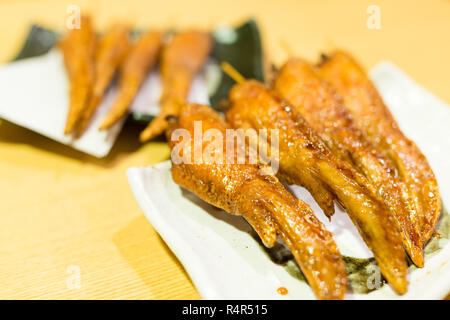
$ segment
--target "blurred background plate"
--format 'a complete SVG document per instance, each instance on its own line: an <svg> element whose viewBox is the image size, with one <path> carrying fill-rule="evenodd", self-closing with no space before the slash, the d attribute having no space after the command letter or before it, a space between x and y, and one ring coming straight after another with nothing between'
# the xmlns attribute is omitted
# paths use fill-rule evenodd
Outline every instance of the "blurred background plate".
<svg viewBox="0 0 450 320"><path fill-rule="evenodd" d="M204 68L201 76L197 78L193 85L195 92L200 89L201 93L191 93L190 102L209 103L204 97L203 91L207 90L207 95L212 106L219 110L221 100L226 99L229 91L234 81L222 72L219 66L221 62L226 61L236 68L241 74L248 78L264 81L262 44L258 25L252 18L237 27L232 27L226 24L220 25L213 31L214 45L208 65ZM50 51L56 44L58 32L36 25L32 25L21 49L13 61L40 56ZM160 98L152 94L142 94L136 98L138 102L133 104L131 108L132 119L142 122L150 122L158 111L158 106L154 103ZM157 85L155 92L159 92L159 79L156 75L157 71L152 71L140 90L144 90L151 85ZM133 30L133 35L138 36L144 30Z"/></svg>

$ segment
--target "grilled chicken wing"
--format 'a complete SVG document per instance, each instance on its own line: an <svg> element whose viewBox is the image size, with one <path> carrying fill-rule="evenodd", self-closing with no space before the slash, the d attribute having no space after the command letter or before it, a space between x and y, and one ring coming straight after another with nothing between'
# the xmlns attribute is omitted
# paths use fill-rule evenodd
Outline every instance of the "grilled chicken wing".
<svg viewBox="0 0 450 320"><path fill-rule="evenodd" d="M160 71L162 79L162 93L160 101L162 108L157 117L151 121L145 130L140 134L140 140L144 142L153 138L163 133L167 127L166 117L169 115L178 115L179 107L186 99L188 95L190 86L193 78L203 65L210 52L212 45L212 40L209 34L197 31L190 31L177 34L173 37L172 41L164 47L161 58L161 64Z"/></svg>
<svg viewBox="0 0 450 320"><path fill-rule="evenodd" d="M388 156L395 165L400 176L407 185L410 198L416 202L417 211L413 215L420 223L420 228L422 243L425 244L430 238L435 228L441 209L441 205L437 181L428 162L415 143L408 139L402 132L374 86L361 67L346 52L337 52L321 63L319 70L323 78L330 83L343 98L345 105L351 112L359 129L365 133L368 139Z"/></svg>
<svg viewBox="0 0 450 320"><path fill-rule="evenodd" d="M262 129L274 129L279 131L279 153L280 161L279 165L281 174L302 183L302 172L309 171L313 178L321 181L334 192L341 203L345 206L350 217L358 229L362 237L374 254L382 273L397 293L406 293L407 285L406 275L407 269L404 252L402 246L401 235L396 222L380 198L367 187L368 181L347 163L336 158L311 128L304 119L287 105L283 107L279 100L266 89L264 85L256 81L247 81L235 86L230 93L231 106L226 115L231 125L236 128L251 127L257 130Z"/></svg>
<svg viewBox="0 0 450 320"><path fill-rule="evenodd" d="M120 74L119 93L112 107L109 111L99 129L102 130L107 129L124 116L143 82L149 70L156 64L162 41L162 34L156 30L145 34L140 37L135 45L131 49L128 55L126 56L120 69Z"/></svg>
<svg viewBox="0 0 450 320"><path fill-rule="evenodd" d="M92 26L89 16L82 16L80 20L80 28L76 28L68 30L66 36L61 40L60 47L63 53L65 65L70 83L70 104L64 133L69 134L74 130L84 111L90 97L92 84L94 83L94 65L96 41L96 36Z"/></svg>
<svg viewBox="0 0 450 320"><path fill-rule="evenodd" d="M249 222L259 235L266 246L272 247L278 234L289 247L317 297L321 299L343 299L346 287L345 267L332 236L317 219L308 205L297 199L283 187L274 175L268 173L271 169L263 165L237 164L229 158L222 162L212 161L218 153L226 154L226 131L229 127L222 118L209 107L187 103L182 109L177 122L171 122L168 134L169 143L172 149L172 177L177 184L191 191L205 201L232 214L241 215ZM199 143L204 157L200 163L194 163L196 143L186 137L185 132L194 137L194 123L197 121L201 122L203 137L211 129L220 134L213 142L205 138ZM236 160L236 149L233 158Z"/></svg>
<svg viewBox="0 0 450 320"><path fill-rule="evenodd" d="M278 94L295 108L307 121L332 151L337 156L342 160L346 160L363 174L373 185L373 192L378 192L394 214L401 229L404 247L415 264L421 267L423 266L423 257L422 244L418 227L418 222L412 219L416 210L414 202L408 199L406 185L396 175L396 171L389 158L378 152L355 125L349 111L344 107L340 98L330 86L318 75L317 70L307 62L301 59L290 59L282 68L274 82L274 87Z"/></svg>
<svg viewBox="0 0 450 320"><path fill-rule="evenodd" d="M77 134L81 135L89 123L91 118L101 101L105 91L110 83L120 64L123 60L128 51L130 46L129 31L127 27L117 24L112 27L102 38L99 43L95 59L95 79L90 100L77 129Z"/></svg>

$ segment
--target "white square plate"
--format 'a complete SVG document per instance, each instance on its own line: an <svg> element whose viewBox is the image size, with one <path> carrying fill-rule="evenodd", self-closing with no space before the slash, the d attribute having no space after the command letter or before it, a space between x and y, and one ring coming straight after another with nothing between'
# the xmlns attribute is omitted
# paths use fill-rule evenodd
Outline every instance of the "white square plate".
<svg viewBox="0 0 450 320"><path fill-rule="evenodd" d="M152 167L138 168L130 168L127 173L128 179L136 199L149 221L162 237L184 266L202 297L206 299L314 299L314 295L307 284L297 279L284 267L273 262L259 243L252 236L251 228L243 218L230 215L205 203L192 194L182 189L172 181L170 170L170 162L166 161ZM450 204L450 125L450 107L419 86L393 64L384 61L373 69L370 75L393 113L403 131L418 144L427 157L438 179L443 203ZM450 243L447 238L436 240L440 249L434 253L426 256L425 268L419 269L410 269L409 276L410 285L407 293L402 296L397 296L387 284L378 289L368 294L347 293L345 299L443 299L450 291ZM353 257L366 258L372 255L345 213L337 207L331 222L326 219L323 213L307 191L294 185L292 189L297 197L308 203L319 218L333 234L336 242L342 254ZM288 288L288 294L283 296L276 292L279 287Z"/></svg>
<svg viewBox="0 0 450 320"><path fill-rule="evenodd" d="M98 127L114 101L117 94L117 86L113 85L107 92L85 133L78 140L63 134L69 103L69 84L66 74L61 53L55 49L44 55L37 57L16 61L0 67L0 117L9 121L36 132L81 151L99 158L106 156L112 147L123 125L125 119L123 119L106 131L99 131ZM156 69L148 74L130 108L130 110L156 115L159 111L160 84L159 75ZM203 73L195 78L191 88L188 100L192 102L208 103L208 94Z"/></svg>

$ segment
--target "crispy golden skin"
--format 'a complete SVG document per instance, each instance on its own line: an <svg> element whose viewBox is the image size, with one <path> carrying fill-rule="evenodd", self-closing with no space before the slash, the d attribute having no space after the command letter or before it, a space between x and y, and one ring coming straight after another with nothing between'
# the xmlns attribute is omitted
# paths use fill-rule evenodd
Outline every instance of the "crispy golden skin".
<svg viewBox="0 0 450 320"><path fill-rule="evenodd" d="M325 215L329 218L334 214L334 200L336 200L335 196L329 189L327 185L316 177L315 173L308 168L300 166L293 166L287 167L285 162L283 165L284 170L278 171L278 176L289 184L291 185L296 184L305 187L311 194L323 211ZM247 130L241 133L241 139L248 139L249 143L254 150L263 150L261 154L266 156L260 160L270 161L271 159L273 164L277 161L276 154L268 155L272 147L270 134L268 131L266 140L264 143L262 139L255 139L253 132L253 128L250 123L243 121L239 121L239 126L236 128ZM295 174L291 174L289 173L295 172ZM258 135L255 131L256 137Z"/></svg>
<svg viewBox="0 0 450 320"><path fill-rule="evenodd" d="M361 67L347 53L337 52L322 63L319 70L323 78L330 83L343 98L345 105L352 114L359 129L364 132L369 140L390 158L395 165L400 176L409 188L408 191L411 199L415 201L417 210L414 216L419 221L422 243L426 244L434 231L441 209L441 204L438 186L435 176L425 157L415 143L410 140L404 135L376 89Z"/></svg>
<svg viewBox="0 0 450 320"><path fill-rule="evenodd" d="M157 31L153 31L145 34L140 37L137 42L130 50L120 68L119 93L112 107L109 111L99 129L102 130L107 129L124 116L138 91L148 72L156 63L160 50L162 42L162 33Z"/></svg>
<svg viewBox="0 0 450 320"><path fill-rule="evenodd" d="M270 168L263 165L239 164L233 163L231 157L221 163L210 161L213 157L203 157L202 163L192 164L175 161L177 155L186 159L187 155L193 160L195 146L193 141L176 138L177 129L185 129L194 138L194 121L201 121L203 134L210 129L217 130L221 135L219 146L214 144L212 149L210 140L203 139L201 146L204 155L210 153L205 150L210 149L211 154L216 154L221 149L226 155L225 132L229 127L222 118L209 107L200 105L188 104L182 109L177 122L170 125L168 136L172 150L172 176L174 181L181 186L191 191L205 201L232 214L241 215L249 222L259 235L266 246L272 246L278 235L284 240L291 250L318 299L342 299L346 289L346 279L345 268L339 252L332 236L317 219L308 205L297 199L284 188L273 174L263 174L269 172Z"/></svg>
<svg viewBox="0 0 450 320"><path fill-rule="evenodd" d="M87 107L84 112L77 129L77 135L81 135L88 125L91 118L101 101L106 90L117 70L121 62L122 62L130 47L129 29L123 25L117 24L112 26L100 40L97 50L95 60L95 80L93 86L92 93Z"/></svg>
<svg viewBox="0 0 450 320"><path fill-rule="evenodd" d="M89 17L83 15L80 20L80 28L76 28L68 30L66 35L59 44L64 56L64 61L70 83L70 104L64 133L69 134L74 130L84 111L91 94L91 88L94 81L95 72L94 71L94 63L96 44L96 36Z"/></svg>
<svg viewBox="0 0 450 320"><path fill-rule="evenodd" d="M401 235L396 222L380 198L367 187L368 181L347 163L336 158L311 128L303 118L288 106L283 107L279 100L266 89L264 85L256 81L247 81L235 86L230 93L231 107L227 112L227 119L234 128L251 127L256 130L263 129L278 129L279 135L280 173L302 183L301 174L305 169L312 173L313 177L325 183L335 194L339 200L346 208L350 218L358 229L362 237L374 254L383 275L397 292L401 294L405 293L407 288L407 266L401 240Z"/></svg>
<svg viewBox="0 0 450 320"><path fill-rule="evenodd" d="M197 31L187 31L175 35L169 44L164 47L161 57L161 65L160 70L162 81L162 93L160 101L161 110L157 117L154 118L140 135L140 140L144 142L153 138L163 133L167 127L166 117L169 115L178 115L180 104L184 102L188 95L192 80L195 75L203 65L210 52L212 45L212 40L210 35L206 33Z"/></svg>
<svg viewBox="0 0 450 320"><path fill-rule="evenodd" d="M423 250L417 221L412 220L416 209L414 202L408 199L406 185L396 175L395 167L388 158L376 150L374 146L366 139L364 134L355 126L352 116L342 103L341 99L336 93L318 74L312 65L301 59L290 59L281 69L274 82L274 87L278 94L295 108L308 122L337 157L355 166L373 185L373 191L380 194L395 216L401 228L404 247L415 264L421 267L423 266Z"/></svg>

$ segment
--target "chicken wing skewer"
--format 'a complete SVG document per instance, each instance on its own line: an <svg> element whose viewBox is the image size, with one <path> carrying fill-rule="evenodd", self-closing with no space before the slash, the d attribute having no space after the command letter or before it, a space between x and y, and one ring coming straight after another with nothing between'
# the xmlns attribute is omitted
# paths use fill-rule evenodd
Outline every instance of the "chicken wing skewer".
<svg viewBox="0 0 450 320"><path fill-rule="evenodd" d="M112 80L120 64L123 60L129 49L130 45L129 32L128 28L122 25L114 25L102 38L99 43L95 59L95 79L89 103L83 114L77 130L77 135L81 135L89 123L91 118L101 101L105 92L105 91Z"/></svg>
<svg viewBox="0 0 450 320"><path fill-rule="evenodd" d="M332 236L317 219L308 205L297 199L285 189L275 176L269 173L270 168L262 165L240 164L232 161L236 159L236 148L232 159L226 158L225 162L210 161L219 153L226 154L226 131L229 127L222 118L207 106L187 104L182 109L177 121L170 123L168 138L172 151L172 177L177 184L191 191L205 201L232 214L241 215L248 221L259 235L266 246L270 247L274 245L277 235L281 237L289 247L306 277L316 296L320 299L343 299L346 287L345 267ZM194 137L194 122L201 122L202 134L206 136L207 131L212 129L220 133L211 149L211 140L203 139L200 146L203 153L202 162L197 163L178 160L195 157L195 139L186 139L186 136L178 134L180 129ZM207 157L210 152L213 157Z"/></svg>
<svg viewBox="0 0 450 320"><path fill-rule="evenodd" d="M70 104L64 132L65 134L69 134L74 130L86 107L91 93L91 88L94 81L95 72L94 71L94 65L96 42L96 36L92 26L89 16L82 16L80 20L80 27L68 30L66 36L61 40L60 47L64 56L64 60L70 84Z"/></svg>
<svg viewBox="0 0 450 320"><path fill-rule="evenodd" d="M424 245L428 242L435 228L441 209L441 205L437 181L428 162L415 143L408 139L402 132L374 86L361 67L347 54L343 52L337 52L321 63L319 70L323 78L330 83L343 98L346 107L351 113L359 129L365 133L368 139L392 160L400 176L408 187L410 198L415 201L417 210L413 215L420 223L421 240Z"/></svg>
<svg viewBox="0 0 450 320"><path fill-rule="evenodd" d="M169 115L178 115L179 109L179 105L185 101L188 95L193 78L203 65L210 52L212 45L212 40L209 34L197 31L189 31L176 34L168 45L164 46L161 58L161 65L160 70L162 81L162 93L160 101L161 110L157 117L154 118L140 135L140 140L144 142L153 138L163 133L167 127L166 117Z"/></svg>
<svg viewBox="0 0 450 320"><path fill-rule="evenodd" d="M423 250L417 221L413 220L415 211L415 203L408 198L406 186L396 175L395 167L388 158L376 150L354 123L351 115L343 105L340 98L335 92L318 74L312 65L301 59L290 59L281 69L274 82L275 91L301 114L337 157L348 162L360 171L370 181L373 186L372 192L378 192L394 214L401 229L404 247L415 264L421 267L423 266Z"/></svg>
<svg viewBox="0 0 450 320"><path fill-rule="evenodd" d="M394 218L379 197L366 187L369 183L362 175L357 172L347 163L336 158L311 128L303 118L288 106L284 107L276 97L268 91L264 85L256 81L250 80L234 86L230 93L231 107L227 110L226 117L230 124L236 128L271 129L278 130L279 138L280 172L294 181L302 182L302 174L306 169L316 179L321 181L332 190L339 200L346 208L350 218L358 229L362 237L374 254L383 275L392 286L396 292L402 294L406 292L407 286L406 274L407 269L400 231Z"/></svg>
<svg viewBox="0 0 450 320"><path fill-rule="evenodd" d="M335 211L334 204L335 196L329 189L326 184L315 177L313 172L311 172L308 168L300 167L293 170L300 170L298 174L292 176L283 172L278 172L278 176L289 184L296 184L305 187L310 193L323 211L325 215L329 218L333 215ZM245 82L245 78L227 62L223 62L221 66L222 70L238 83ZM240 128L246 130L254 128L245 122L240 122ZM249 141L255 149L260 148L253 141ZM266 143L267 146L261 146L266 150L270 150L271 146ZM261 144L262 140L261 139L257 142Z"/></svg>
<svg viewBox="0 0 450 320"><path fill-rule="evenodd" d="M156 64L162 41L162 33L155 31L153 32L149 32L141 36L125 58L124 62L120 69L119 92L117 97L112 107L109 111L99 129L102 130L107 129L124 116L143 82L149 70Z"/></svg>

